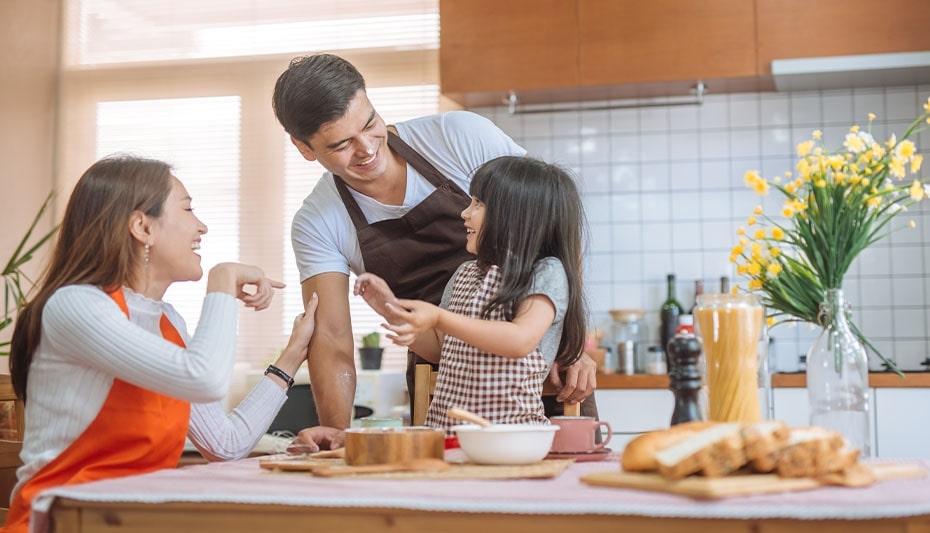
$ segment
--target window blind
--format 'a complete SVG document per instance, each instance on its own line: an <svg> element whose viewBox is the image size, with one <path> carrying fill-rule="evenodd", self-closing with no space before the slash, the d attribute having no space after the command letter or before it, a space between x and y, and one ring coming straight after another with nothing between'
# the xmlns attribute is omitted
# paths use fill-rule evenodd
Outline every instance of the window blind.
<svg viewBox="0 0 930 533"><path fill-rule="evenodd" d="M263 366L284 346L295 316L302 309L301 292L290 242L290 224L294 213L324 170L302 159L275 120L269 103L274 82L291 57L331 49L355 63L366 77L371 100L388 123L438 111L438 0L352 0L336 2L270 0L199 0L195 2L132 0L64 0L66 13L61 92L61 125L59 129L58 188L64 198L79 175L97 158L116 152L128 152L169 161L192 195L195 212L209 228L201 252L205 272L219 261L238 260L262 266L268 275L288 283L271 308L258 314L244 309L239 320L238 361ZM175 283L164 298L176 306L192 332L196 327L205 288L202 283ZM382 321L360 298L351 300L355 338L378 328ZM387 348L384 368L402 368L406 359L405 349Z"/></svg>

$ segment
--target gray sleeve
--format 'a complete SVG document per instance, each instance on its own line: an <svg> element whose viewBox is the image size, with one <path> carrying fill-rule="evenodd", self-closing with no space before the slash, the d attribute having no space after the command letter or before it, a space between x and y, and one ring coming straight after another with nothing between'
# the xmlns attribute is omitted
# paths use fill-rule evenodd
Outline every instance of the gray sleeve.
<svg viewBox="0 0 930 533"><path fill-rule="evenodd" d="M459 266L448 281L443 293L441 299L439 306L443 309L448 309L451 299L452 291L455 279L456 279L464 265L468 264L470 262L466 260L466 262Z"/></svg>
<svg viewBox="0 0 930 533"><path fill-rule="evenodd" d="M568 279L561 261L553 257L547 257L535 264L533 280L528 295L544 295L553 303L556 313L552 325L544 335L540 343L540 348L543 356L550 365L554 362L562 334L563 324L568 302Z"/></svg>

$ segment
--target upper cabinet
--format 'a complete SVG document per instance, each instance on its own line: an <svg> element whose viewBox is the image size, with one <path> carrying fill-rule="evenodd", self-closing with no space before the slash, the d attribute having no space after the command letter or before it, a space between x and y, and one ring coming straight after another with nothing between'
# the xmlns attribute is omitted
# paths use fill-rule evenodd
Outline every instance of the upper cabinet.
<svg viewBox="0 0 930 533"><path fill-rule="evenodd" d="M742 77L753 77L757 71L754 36L755 10L752 2L744 0L650 0L578 0L579 40L579 64L581 84L586 86L634 83Z"/></svg>
<svg viewBox="0 0 930 533"><path fill-rule="evenodd" d="M756 0L757 20L757 41L760 75L771 75L771 60L851 55L922 51L930 50L930 2L907 0Z"/></svg>
<svg viewBox="0 0 930 533"><path fill-rule="evenodd" d="M440 69L442 93L465 107L499 104L513 90L523 104L656 96L682 96L700 79L712 93L772 90L771 60L930 50L930 2L903 0L584 0L440 0Z"/></svg>
<svg viewBox="0 0 930 533"><path fill-rule="evenodd" d="M505 91L574 87L578 85L578 13L575 0L440 0L440 75L443 94L464 105L470 105L469 95L493 94L484 96L498 103Z"/></svg>

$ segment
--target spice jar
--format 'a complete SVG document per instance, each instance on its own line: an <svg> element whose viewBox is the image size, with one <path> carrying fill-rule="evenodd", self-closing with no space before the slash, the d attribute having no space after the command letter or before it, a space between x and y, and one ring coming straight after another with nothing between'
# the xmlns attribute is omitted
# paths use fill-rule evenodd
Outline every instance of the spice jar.
<svg viewBox="0 0 930 533"><path fill-rule="evenodd" d="M653 345L648 348L645 359L646 374L658 375L667 374L667 365L665 352L660 345Z"/></svg>
<svg viewBox="0 0 930 533"><path fill-rule="evenodd" d="M630 375L636 373L645 373L645 354L646 344L645 325L643 320L645 316L645 309L619 309L609 311L613 320L612 329L612 338L616 357L618 373Z"/></svg>

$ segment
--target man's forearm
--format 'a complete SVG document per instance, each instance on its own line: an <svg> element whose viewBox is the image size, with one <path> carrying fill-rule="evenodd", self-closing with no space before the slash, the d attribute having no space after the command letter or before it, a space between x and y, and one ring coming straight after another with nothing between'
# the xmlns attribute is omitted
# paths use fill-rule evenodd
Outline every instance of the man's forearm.
<svg viewBox="0 0 930 533"><path fill-rule="evenodd" d="M356 372L354 360L350 351L347 358L345 353L334 349L317 350L312 348L308 362L311 385L319 419L321 425L339 428L349 428L353 414L353 407L356 388Z"/></svg>

